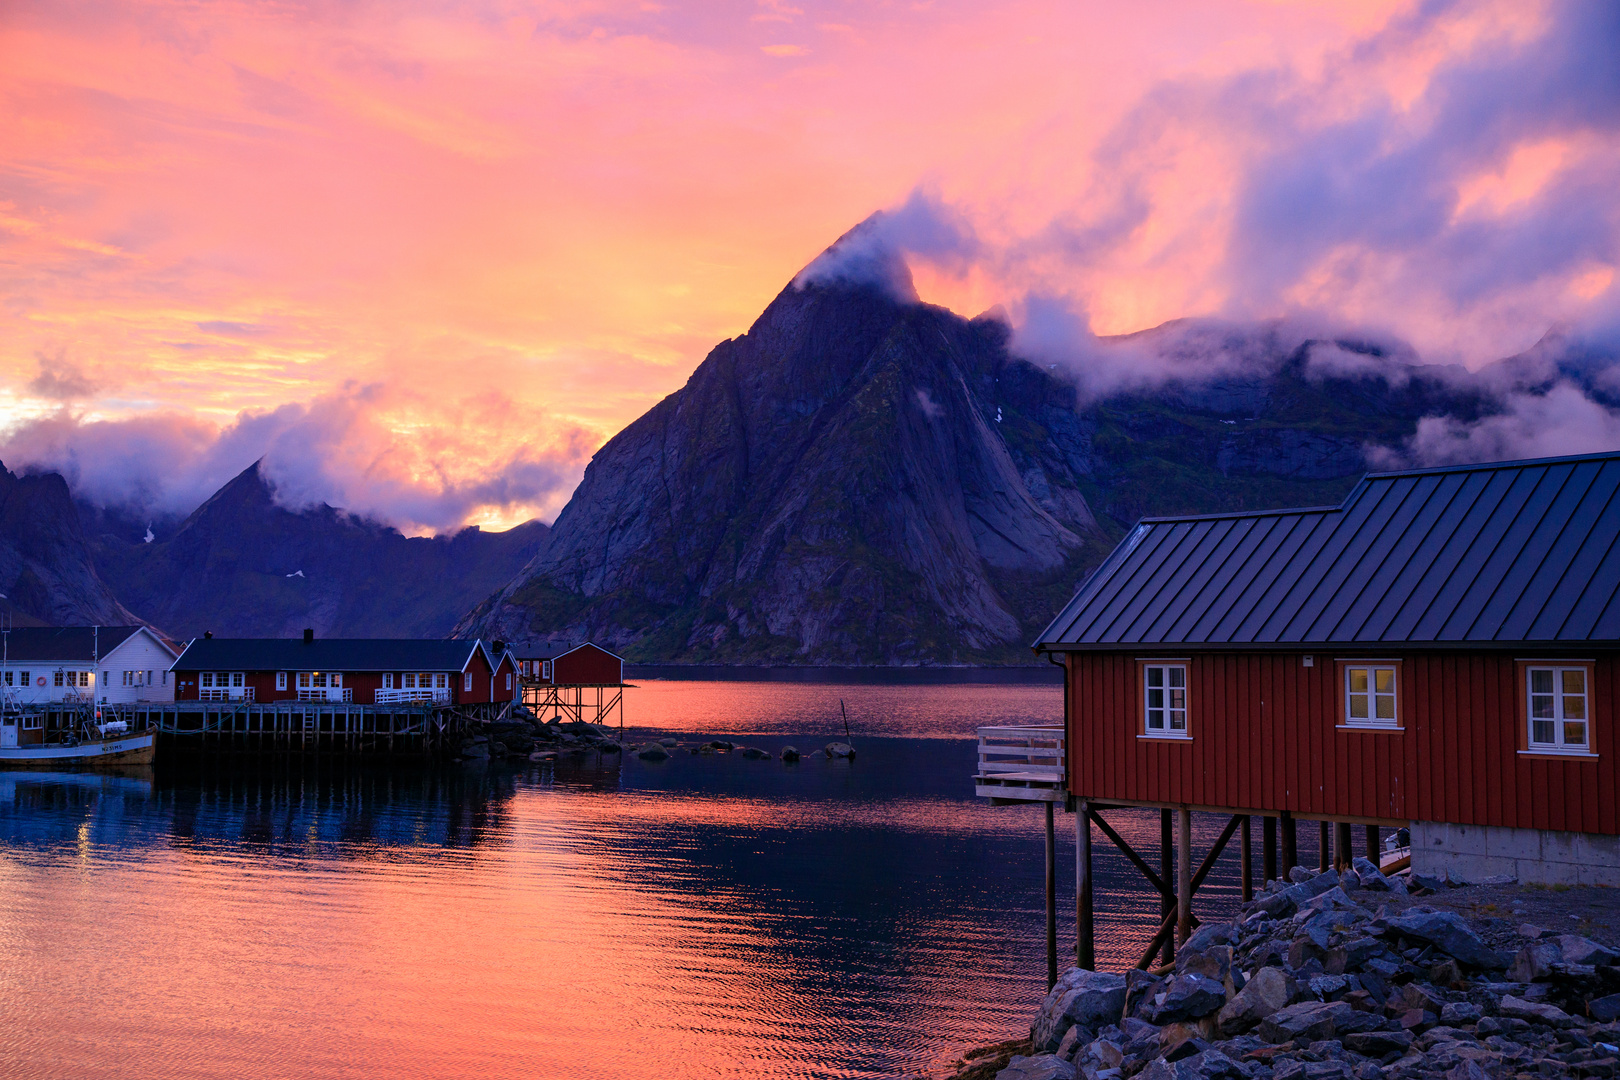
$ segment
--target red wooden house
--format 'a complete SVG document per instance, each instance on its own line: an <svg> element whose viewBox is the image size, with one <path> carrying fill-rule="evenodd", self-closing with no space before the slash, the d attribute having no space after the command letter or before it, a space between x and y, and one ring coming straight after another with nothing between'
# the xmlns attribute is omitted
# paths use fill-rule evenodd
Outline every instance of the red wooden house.
<svg viewBox="0 0 1620 1080"><path fill-rule="evenodd" d="M516 659L505 649L497 651L477 640L365 639L318 639L307 629L302 639L224 639L207 636L192 641L172 667L176 701L311 701L367 705L488 703L519 700Z"/></svg>
<svg viewBox="0 0 1620 1080"><path fill-rule="evenodd" d="M1616 701L1620 694L1620 453L1368 475L1338 507L1142 520L1089 579L1034 646L1065 665L1066 782L1071 800L1082 805L1140 806L1337 822L1342 847L1351 824L1411 827L1413 869L1464 877L1620 885L1620 805L1617 801Z"/></svg>
<svg viewBox="0 0 1620 1080"><path fill-rule="evenodd" d="M554 653L542 650L526 652L517 662L524 680L540 685L563 686L615 686L623 683L623 658L590 642Z"/></svg>

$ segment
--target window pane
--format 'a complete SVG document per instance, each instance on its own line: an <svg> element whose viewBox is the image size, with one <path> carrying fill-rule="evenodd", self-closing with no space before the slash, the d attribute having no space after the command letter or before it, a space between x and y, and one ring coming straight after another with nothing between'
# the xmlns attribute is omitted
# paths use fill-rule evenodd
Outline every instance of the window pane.
<svg viewBox="0 0 1620 1080"><path fill-rule="evenodd" d="M1368 688L1368 673L1366 669L1358 668L1348 668L1349 689L1351 693L1365 693Z"/></svg>
<svg viewBox="0 0 1620 1080"><path fill-rule="evenodd" d="M1562 691L1567 695L1577 694L1585 695L1585 670L1574 669L1561 671Z"/></svg>
<svg viewBox="0 0 1620 1080"><path fill-rule="evenodd" d="M1172 711L1171 716L1171 722L1170 726L1172 730L1186 731L1186 716L1185 712Z"/></svg>
<svg viewBox="0 0 1620 1080"><path fill-rule="evenodd" d="M1156 687L1163 686L1164 669L1157 667L1146 667L1147 686L1152 687Z"/></svg>
<svg viewBox="0 0 1620 1080"><path fill-rule="evenodd" d="M1178 667L1167 668L1169 679L1169 685L1173 687L1184 687L1186 673L1184 668Z"/></svg>
<svg viewBox="0 0 1620 1080"><path fill-rule="evenodd" d="M1147 693L1148 708L1151 710L1159 710L1163 709L1165 692L1163 689L1149 689Z"/></svg>
<svg viewBox="0 0 1620 1080"><path fill-rule="evenodd" d="M1163 729L1164 725L1164 713L1162 709L1149 710L1147 717L1147 726L1151 729Z"/></svg>
<svg viewBox="0 0 1620 1080"><path fill-rule="evenodd" d="M1392 694L1394 690L1395 672L1391 669L1379 669L1375 671L1376 691L1382 694Z"/></svg>
<svg viewBox="0 0 1620 1080"><path fill-rule="evenodd" d="M1351 694L1348 700L1349 704L1349 714L1352 719L1366 719L1368 715L1368 709L1367 696L1363 694Z"/></svg>
<svg viewBox="0 0 1620 1080"><path fill-rule="evenodd" d="M1550 694L1553 690L1553 672L1549 669L1531 669L1530 674L1530 688L1532 693L1541 694Z"/></svg>
<svg viewBox="0 0 1620 1080"><path fill-rule="evenodd" d="M1549 720L1534 720L1532 724L1532 741L1541 744L1552 744L1555 740L1555 724Z"/></svg>
<svg viewBox="0 0 1620 1080"><path fill-rule="evenodd" d="M1564 743L1569 746L1582 747L1586 746L1586 723L1579 723L1567 722L1563 725L1564 737Z"/></svg>
<svg viewBox="0 0 1620 1080"><path fill-rule="evenodd" d="M1586 700L1584 696L1570 696L1566 695L1563 699L1563 718L1574 720L1582 720L1586 719L1585 704Z"/></svg>
<svg viewBox="0 0 1620 1080"><path fill-rule="evenodd" d="M1376 718L1383 720L1395 720L1395 701L1393 695L1381 695L1376 696Z"/></svg>
<svg viewBox="0 0 1620 1080"><path fill-rule="evenodd" d="M1550 718L1554 717L1553 704L1553 695L1532 695L1531 700L1531 715L1535 718Z"/></svg>
<svg viewBox="0 0 1620 1080"><path fill-rule="evenodd" d="M1170 692L1170 708L1177 710L1185 710L1186 706L1185 690L1181 689L1172 689Z"/></svg>

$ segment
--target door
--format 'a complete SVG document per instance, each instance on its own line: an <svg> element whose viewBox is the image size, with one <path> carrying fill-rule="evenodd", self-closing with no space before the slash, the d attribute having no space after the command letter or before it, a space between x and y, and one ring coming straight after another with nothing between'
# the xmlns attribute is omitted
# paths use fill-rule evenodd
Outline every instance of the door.
<svg viewBox="0 0 1620 1080"><path fill-rule="evenodd" d="M6 716L0 722L0 748L14 748L18 746L18 719L13 716Z"/></svg>

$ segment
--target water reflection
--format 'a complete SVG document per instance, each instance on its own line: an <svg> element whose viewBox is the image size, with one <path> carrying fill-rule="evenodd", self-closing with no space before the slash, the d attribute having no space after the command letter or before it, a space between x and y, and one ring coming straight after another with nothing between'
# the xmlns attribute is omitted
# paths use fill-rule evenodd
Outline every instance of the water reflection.
<svg viewBox="0 0 1620 1080"><path fill-rule="evenodd" d="M966 1046L1019 1033L1043 987L1040 810L987 806L970 795L974 746L965 736L977 723L1050 717L1058 691L1047 687L814 687L769 703L781 687L672 685L634 698L642 728L812 749L831 737L829 699L846 694L860 752L854 763L813 755L796 764L679 754L662 764L598 754L541 765L385 770L319 764L161 769L151 778L0 777L0 1051L10 1076L125 1076L138 1060L146 1073L240 1079L289 1076L612 1077L857 1077L898 1075L943 1063ZM1122 858L1099 848L1100 953L1114 962L1135 955L1157 921L1157 906ZM1072 818L1060 832L1062 940L1072 941ZM1157 815L1120 811L1115 827L1152 851ZM1213 900L1230 904L1236 872L1229 857L1210 879Z"/></svg>

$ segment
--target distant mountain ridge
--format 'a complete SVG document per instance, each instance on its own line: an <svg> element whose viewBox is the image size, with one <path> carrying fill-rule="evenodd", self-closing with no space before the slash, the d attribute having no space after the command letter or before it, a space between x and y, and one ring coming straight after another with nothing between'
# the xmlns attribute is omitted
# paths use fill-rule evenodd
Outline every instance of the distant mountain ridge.
<svg viewBox="0 0 1620 1080"><path fill-rule="evenodd" d="M1010 353L1007 326L991 318L971 320L907 298L908 289L848 281L801 280L780 293L744 336L718 344L686 383L601 448L535 561L459 623L456 632L552 646L590 638L643 662L846 664L1029 663L1027 643L1130 523L1143 515L1337 502L1366 468L1366 445L1397 446L1427 414L1474 418L1491 406L1481 394L1425 368L1407 368L1394 381L1376 376L1326 377L1309 369L1311 343L1291 346L1265 327L1236 329L1199 347L1258 350L1265 360L1244 374L1177 383L1077 407L1075 385ZM1138 338L1194 333L1168 326Z"/></svg>
<svg viewBox="0 0 1620 1080"><path fill-rule="evenodd" d="M450 537L407 538L394 529L324 506L295 512L281 507L256 462L219 490L169 534L148 544L105 532L94 538L95 557L108 586L141 618L185 639L210 630L221 636L292 636L309 626L325 637L443 637L476 598L498 587L534 557L548 538L549 528L536 520L496 534L470 527Z"/></svg>
<svg viewBox="0 0 1620 1080"><path fill-rule="evenodd" d="M0 610L17 625L128 624L139 621L122 606L98 574L90 547L65 480L58 474L16 476L0 464L0 595Z"/></svg>

